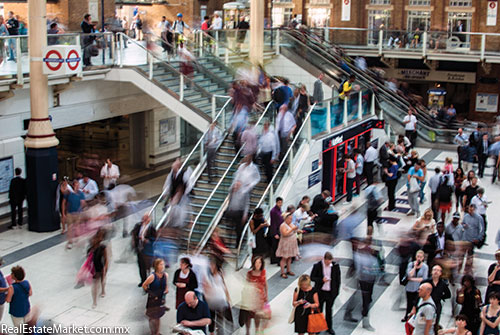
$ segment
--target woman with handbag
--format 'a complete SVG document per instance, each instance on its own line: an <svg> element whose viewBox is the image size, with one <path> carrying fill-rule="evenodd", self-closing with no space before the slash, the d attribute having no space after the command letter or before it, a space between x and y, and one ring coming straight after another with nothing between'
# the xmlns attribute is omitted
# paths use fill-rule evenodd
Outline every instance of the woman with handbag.
<svg viewBox="0 0 500 335"><path fill-rule="evenodd" d="M255 256L252 260L252 268L247 272L246 281L247 287L249 290L242 293L242 298L248 300L240 312L244 314L244 322L246 326L246 334L250 335L251 319L254 319L256 332L258 333L264 330L267 322L265 322L271 318L271 311L268 302L268 291L265 266L264 260L262 256Z"/></svg>
<svg viewBox="0 0 500 335"><path fill-rule="evenodd" d="M315 334L308 331L309 317L313 309L319 308L319 300L318 293L313 289L309 275L301 275L298 280L298 287L295 289L293 297L293 305L295 309L294 314L295 333L302 335L308 332L308 334ZM319 314L323 315L322 313ZM326 325L326 319L325 322Z"/></svg>
<svg viewBox="0 0 500 335"><path fill-rule="evenodd" d="M212 321L208 328L211 335L215 335L216 324L219 331L218 334L223 334L225 329L229 329L232 327L226 327L225 320L227 320L232 324L231 304L229 295L223 276L222 270L217 261L213 257L210 260L210 266L208 274L203 283L203 289L205 300L209 307Z"/></svg>
<svg viewBox="0 0 500 335"><path fill-rule="evenodd" d="M146 307L146 315L149 319L149 323L151 335L160 335L160 319L168 309L165 305L165 296L168 292L168 275L165 271L165 264L163 259L158 258L153 262L154 271L145 281L142 286L144 290L148 293L148 297Z"/></svg>
<svg viewBox="0 0 500 335"><path fill-rule="evenodd" d="M105 298L105 287L107 271L109 262L108 249L104 241L106 237L107 232L105 228L101 227L99 229L91 240L87 255L92 254L92 259L94 270L91 292L92 294L93 303L92 308L96 308L98 287L100 284L101 288L101 298Z"/></svg>
<svg viewBox="0 0 500 335"><path fill-rule="evenodd" d="M250 228L255 237L255 245L252 250L252 256L255 257L259 255L265 255L268 253L267 246L267 242L265 234L266 228L268 228L270 225L264 217L262 208L256 208L254 212L253 216L250 222Z"/></svg>

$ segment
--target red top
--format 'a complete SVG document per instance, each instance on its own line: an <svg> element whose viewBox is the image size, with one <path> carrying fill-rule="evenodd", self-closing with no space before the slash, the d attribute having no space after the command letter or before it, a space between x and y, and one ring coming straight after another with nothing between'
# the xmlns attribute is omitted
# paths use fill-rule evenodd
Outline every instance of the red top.
<svg viewBox="0 0 500 335"><path fill-rule="evenodd" d="M248 271L247 274L247 281L255 285L255 286L258 290L260 299L260 302L261 306L265 306L264 305L267 301L266 280L266 272L264 268L259 276L255 276L252 274L252 270Z"/></svg>
<svg viewBox="0 0 500 335"><path fill-rule="evenodd" d="M201 25L201 30L204 31L208 30L209 29L208 22L204 21L203 22Z"/></svg>

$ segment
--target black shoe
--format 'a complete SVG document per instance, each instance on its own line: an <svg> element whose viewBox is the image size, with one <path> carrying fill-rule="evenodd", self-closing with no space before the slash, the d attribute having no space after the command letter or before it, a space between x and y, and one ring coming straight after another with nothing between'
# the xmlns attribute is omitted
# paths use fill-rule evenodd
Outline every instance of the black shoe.
<svg viewBox="0 0 500 335"><path fill-rule="evenodd" d="M347 314L345 315L344 316L344 320L350 322L357 323L358 321L357 319L353 318L351 314Z"/></svg>
<svg viewBox="0 0 500 335"><path fill-rule="evenodd" d="M16 226L12 225L8 226L8 229L12 229L10 230L16 229Z"/></svg>
<svg viewBox="0 0 500 335"><path fill-rule="evenodd" d="M142 287L142 283L140 283L136 286L141 287Z"/></svg>
<svg viewBox="0 0 500 335"><path fill-rule="evenodd" d="M333 329L329 329L328 331L327 329L327 333L333 335L335 335L335 331Z"/></svg>

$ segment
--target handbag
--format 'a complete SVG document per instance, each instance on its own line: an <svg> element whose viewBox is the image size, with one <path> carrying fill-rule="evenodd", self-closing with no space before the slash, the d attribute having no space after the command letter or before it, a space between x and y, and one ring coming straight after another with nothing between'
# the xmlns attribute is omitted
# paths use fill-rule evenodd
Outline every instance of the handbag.
<svg viewBox="0 0 500 335"><path fill-rule="evenodd" d="M77 274L76 279L77 283L80 284L91 284L93 280L93 278L95 274L95 270L93 260L93 252L89 252L89 253L86 260L81 267Z"/></svg>
<svg viewBox="0 0 500 335"><path fill-rule="evenodd" d="M420 190L420 186L417 180L417 179L412 177L411 179L410 177L409 188L409 193L413 193L421 191Z"/></svg>
<svg viewBox="0 0 500 335"><path fill-rule="evenodd" d="M408 276L406 273L403 278L400 281L400 285L405 286L406 286L409 281Z"/></svg>
<svg viewBox="0 0 500 335"><path fill-rule="evenodd" d="M308 333L317 333L328 330L326 319L323 313L319 312L319 310L317 309L313 309L309 315L308 318L308 322L307 329Z"/></svg>
<svg viewBox="0 0 500 335"><path fill-rule="evenodd" d="M249 234L248 241L248 246L253 249L257 248L256 247L256 239L255 234Z"/></svg>
<svg viewBox="0 0 500 335"><path fill-rule="evenodd" d="M261 319L270 320L272 315L270 304L266 302L263 306L262 309L256 312L256 316L257 316Z"/></svg>
<svg viewBox="0 0 500 335"><path fill-rule="evenodd" d="M290 324L294 323L295 317L295 313L296 307L295 305L292 309L288 319L288 323Z"/></svg>

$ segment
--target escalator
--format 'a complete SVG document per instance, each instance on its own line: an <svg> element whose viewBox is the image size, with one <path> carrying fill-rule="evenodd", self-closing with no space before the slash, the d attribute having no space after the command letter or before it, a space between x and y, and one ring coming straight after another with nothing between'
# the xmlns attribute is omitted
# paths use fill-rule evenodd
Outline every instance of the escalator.
<svg viewBox="0 0 500 335"><path fill-rule="evenodd" d="M320 71L322 71L339 84L352 73L356 75L356 81L365 87L372 88L375 92L379 108L384 111L384 116L393 124L395 129L399 131L404 128L402 121L411 105L405 98L390 90L381 82L374 78L370 75L359 70L353 65L347 65L340 62L341 57L336 52L336 48L328 44L314 35L306 34L296 31L282 31L281 36L281 53L288 58L300 66L312 65ZM448 129L445 125L434 119L425 111L417 110L416 115L418 119L417 128L417 132L420 139L429 142L450 143L455 133L455 129ZM457 127L462 126L462 124L457 123L452 126Z"/></svg>

